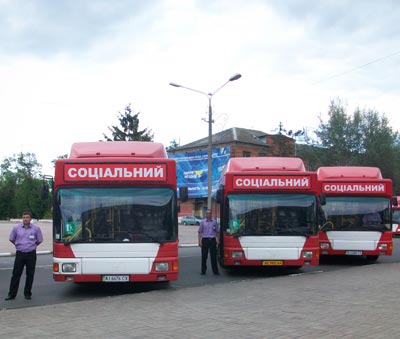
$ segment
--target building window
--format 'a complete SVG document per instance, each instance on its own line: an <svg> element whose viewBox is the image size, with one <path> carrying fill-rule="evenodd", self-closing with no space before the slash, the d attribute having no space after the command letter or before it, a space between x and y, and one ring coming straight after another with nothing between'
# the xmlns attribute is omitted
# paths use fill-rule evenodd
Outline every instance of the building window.
<svg viewBox="0 0 400 339"><path fill-rule="evenodd" d="M266 155L266 153L264 152L259 152L259 156L261 157L265 157Z"/></svg>
<svg viewBox="0 0 400 339"><path fill-rule="evenodd" d="M243 157L251 157L251 152L247 151L243 151L242 154Z"/></svg>

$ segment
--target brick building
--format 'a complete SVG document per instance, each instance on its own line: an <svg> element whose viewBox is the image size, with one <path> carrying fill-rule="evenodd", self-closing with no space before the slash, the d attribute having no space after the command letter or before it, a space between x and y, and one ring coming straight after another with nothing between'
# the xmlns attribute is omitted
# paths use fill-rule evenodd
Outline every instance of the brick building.
<svg viewBox="0 0 400 339"><path fill-rule="evenodd" d="M212 144L213 150L220 148L221 149L229 148L230 152L228 156L232 158L239 157L251 157L278 156L293 157L295 153L295 140L282 134L271 135L262 131L242 128L234 127L212 135ZM204 218L207 206L207 194L203 194L190 199L181 204L181 210L180 215L194 215ZM196 152L207 152L208 148L208 137L171 149L167 151L169 156L173 157L179 154L188 154ZM198 171L205 170L208 165L203 163L204 168Z"/></svg>

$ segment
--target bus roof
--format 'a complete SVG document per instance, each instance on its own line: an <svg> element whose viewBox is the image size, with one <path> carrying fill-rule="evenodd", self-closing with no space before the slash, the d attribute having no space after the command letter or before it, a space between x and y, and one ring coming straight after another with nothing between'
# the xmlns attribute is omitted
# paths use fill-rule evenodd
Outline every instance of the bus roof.
<svg viewBox="0 0 400 339"><path fill-rule="evenodd" d="M237 171L241 172L246 171L297 171L306 171L303 161L299 158L285 157L242 157L238 158L231 158L228 163L226 168L226 172L233 172Z"/></svg>
<svg viewBox="0 0 400 339"><path fill-rule="evenodd" d="M163 144L154 142L140 141L114 141L110 142L106 141L100 141L98 142L82 142L74 143L71 147L69 158L82 158L105 157L124 157L147 158L167 158L167 154Z"/></svg>
<svg viewBox="0 0 400 339"><path fill-rule="evenodd" d="M380 169L376 167L351 166L350 166L333 166L329 167L320 167L317 171L318 180L345 179L343 178L352 179L369 179L371 180L382 179L382 177Z"/></svg>

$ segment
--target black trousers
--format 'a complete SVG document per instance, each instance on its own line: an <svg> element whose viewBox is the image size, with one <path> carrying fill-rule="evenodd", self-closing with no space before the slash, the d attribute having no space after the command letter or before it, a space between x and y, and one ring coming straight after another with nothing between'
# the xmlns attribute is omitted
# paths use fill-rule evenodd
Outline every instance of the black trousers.
<svg viewBox="0 0 400 339"><path fill-rule="evenodd" d="M201 269L201 273L205 273L207 269L207 264L208 252L210 252L210 256L213 273L218 273L217 254L216 238L202 238L202 243L201 252L202 256Z"/></svg>
<svg viewBox="0 0 400 339"><path fill-rule="evenodd" d="M24 296L31 296L35 270L37 256L36 255L36 251L28 252L23 252L17 251L15 259L14 264L11 281L10 283L9 296L16 296L18 291L20 280L24 267L26 267L26 278L24 290Z"/></svg>

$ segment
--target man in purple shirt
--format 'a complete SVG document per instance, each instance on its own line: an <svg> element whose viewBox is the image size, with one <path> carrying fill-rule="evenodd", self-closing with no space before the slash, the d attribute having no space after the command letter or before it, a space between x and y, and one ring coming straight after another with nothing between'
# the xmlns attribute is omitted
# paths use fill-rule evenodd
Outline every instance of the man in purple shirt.
<svg viewBox="0 0 400 339"><path fill-rule="evenodd" d="M30 211L23 212L23 222L14 226L10 233L9 240L11 242L15 245L16 253L10 286L8 295L5 300L14 300L18 291L20 279L25 265L26 268L26 278L24 291L25 299L31 300L32 291L31 291L34 277L36 262L36 249L39 244L43 242L43 238L41 230L37 225L31 223L32 216Z"/></svg>
<svg viewBox="0 0 400 339"><path fill-rule="evenodd" d="M213 273L216 275L219 275L217 260L217 246L219 243L219 238L220 230L218 225L216 221L211 218L212 214L210 208L206 212L206 219L202 220L199 227L198 232L198 244L201 248L202 259L201 264L201 275L205 275L207 268L207 262L208 252L210 252L210 256Z"/></svg>

